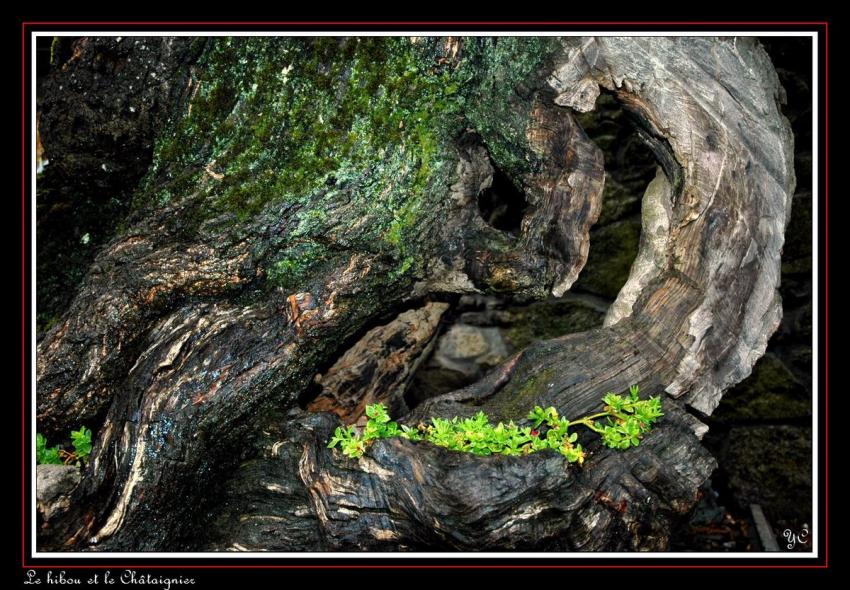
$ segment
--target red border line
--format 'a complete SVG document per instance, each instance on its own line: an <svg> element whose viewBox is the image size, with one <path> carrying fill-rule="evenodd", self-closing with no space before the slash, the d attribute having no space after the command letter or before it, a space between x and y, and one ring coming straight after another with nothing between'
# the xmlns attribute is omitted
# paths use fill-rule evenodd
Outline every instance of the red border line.
<svg viewBox="0 0 850 590"><path fill-rule="evenodd" d="M706 569L829 569L829 494L828 481L829 447L828 427L829 377L828 365L829 351L829 298L828 294L829 236L828 210L829 196L828 170L829 136L828 132L829 94L829 21L22 21L21 26L21 155L21 331L22 343L21 366L22 447L21 456L21 534L22 544L21 569L116 569L120 568L143 569L439 569ZM368 25L389 26L425 25L462 26L530 26L639 25L673 26L682 25L769 26L786 25L821 26L824 30L824 146L825 294L825 350L824 459L825 463L824 478L824 563L820 564L601 564L519 564L513 565L461 564L321 564L269 564L129 565L103 564L81 565L77 564L63 565L27 564L26 559L26 409L26 306L26 213L27 191L26 91L27 71L26 38L27 28L35 25L47 26L108 25L184 25L223 26L227 25L358 26Z"/></svg>
<svg viewBox="0 0 850 590"><path fill-rule="evenodd" d="M21 353L21 377L22 391L21 402L22 406L21 425L22 446L21 451L21 494L22 508L21 515L22 551L21 560L22 566L26 566L26 443L27 439L26 432L26 359L28 355L26 333L26 227L27 171L26 112L27 108L26 93L26 26L23 25L21 35L22 62L21 81L21 138L22 144L21 181L21 325L22 348Z"/></svg>
<svg viewBox="0 0 850 590"><path fill-rule="evenodd" d="M824 35L824 178L824 191L825 203L824 207L825 247L824 297L825 305L824 317L825 363L824 387L825 391L824 416L825 431L824 458L824 491L825 495L824 510L824 532L825 546L824 550L825 564L829 562L828 540L829 536L829 493L828 476L829 454L829 423L828 416L829 394L829 289L828 278L829 256L829 220L828 216L829 198L829 174L828 170L829 154L829 54L829 34L828 24L826 24ZM814 367L815 372L820 367Z"/></svg>

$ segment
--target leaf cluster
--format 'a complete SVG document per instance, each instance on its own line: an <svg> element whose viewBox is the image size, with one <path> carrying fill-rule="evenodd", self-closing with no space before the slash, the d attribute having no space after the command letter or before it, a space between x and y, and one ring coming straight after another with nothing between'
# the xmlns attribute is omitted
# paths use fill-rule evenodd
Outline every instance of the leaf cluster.
<svg viewBox="0 0 850 590"><path fill-rule="evenodd" d="M660 397L654 397L644 400L639 399L639 390L637 386L632 386L628 397L609 393L601 399L605 405L605 410L608 415L603 425L595 424L593 428L596 432L600 433L604 444L611 448L626 449L632 446L637 446L644 435L651 430L654 423L662 416Z"/></svg>
<svg viewBox="0 0 850 590"><path fill-rule="evenodd" d="M411 440L421 440L422 436L419 431L408 426L400 426L395 422L391 420L386 410L382 404L367 405L366 414L368 419L365 427L360 434L353 424L346 427L338 427L330 441L328 447L333 448L339 445L344 455L353 458L360 457L365 452L367 444L371 441L399 436Z"/></svg>
<svg viewBox="0 0 850 590"><path fill-rule="evenodd" d="M557 419L557 412L552 407L545 410L538 407L529 415L529 419L533 419L537 412L554 414L555 419L546 423L543 428L539 422L533 426L519 426L512 421L493 425L483 412L478 412L474 417L462 419L455 417L451 419L432 418L431 424L424 429L425 440L442 447L452 450L471 453L483 456L497 454L513 456L522 455L547 449L553 449L564 455L571 462L584 462L584 452L580 444L575 444L578 435L568 433L569 421Z"/></svg>
<svg viewBox="0 0 850 590"><path fill-rule="evenodd" d="M79 430L71 432L70 436L71 444L73 451L66 450L60 445L49 447L46 437L39 432L36 436L36 460L37 464L62 464L66 465L73 464L79 465L87 461L91 452L92 446L92 431L83 425Z"/></svg>
<svg viewBox="0 0 850 590"><path fill-rule="evenodd" d="M432 418L429 425L420 424L415 428L393 422L381 404L366 406L367 423L361 431L355 426L338 427L328 444L329 448L340 447L344 455L353 458L361 457L371 441L399 436L414 441L423 440L448 449L483 456L497 454L515 456L551 449L561 453L569 462L583 464L587 453L577 441L578 434L569 430L575 426L582 425L601 435L604 443L611 448L624 449L638 445L643 436L662 415L660 398L654 397L640 401L638 386L633 386L628 397L609 393L603 398L604 412L573 421L561 417L554 407L543 408L537 405L527 417L531 425L521 426L512 422L492 424L482 411L469 418ZM604 425L596 422L597 418L608 418Z"/></svg>

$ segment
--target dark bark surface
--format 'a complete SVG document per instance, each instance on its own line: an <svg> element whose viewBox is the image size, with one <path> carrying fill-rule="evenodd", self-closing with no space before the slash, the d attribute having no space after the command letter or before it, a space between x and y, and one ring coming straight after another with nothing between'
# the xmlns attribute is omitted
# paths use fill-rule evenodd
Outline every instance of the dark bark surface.
<svg viewBox="0 0 850 590"><path fill-rule="evenodd" d="M96 429L96 447L67 512L46 524L39 539L43 548L114 550L214 548L232 550L497 549L588 550L664 549L672 521L688 511L715 462L698 442L705 428L686 408L710 414L724 391L747 375L779 322L779 258L794 180L791 133L777 106L783 93L769 60L757 41L740 38L572 38L548 40L446 38L381 40L212 40L188 76L188 88L167 115L146 179L134 194L131 221L100 249L71 305L38 346L38 429L54 436L86 422ZM637 448L617 453L588 440L592 455L581 469L555 453L482 458L398 439L377 443L358 461L325 448L339 418L298 409L317 373L339 375L334 363L370 357L375 381L358 372L362 388L338 382L312 403L345 416L363 406L355 391L402 391L429 333L393 340L392 320L405 307L466 293L500 293L521 301L566 293L587 259L589 229L599 214L604 176L601 154L570 113L591 109L602 86L640 119L662 169L645 194L639 256L603 327L530 345L476 384L417 405L402 422L485 411L494 419L522 419L533 405L553 405L570 418L597 409L602 394L638 384L644 392L665 393L663 422ZM505 194L520 195L525 203L506 203ZM86 146L62 145L69 157ZM384 63L380 76L365 64ZM81 60L94 46L81 43ZM385 346L373 329L389 335Z"/></svg>
<svg viewBox="0 0 850 590"><path fill-rule="evenodd" d="M151 164L155 139L186 90L191 70L204 46L204 39L178 38L142 39L130 37L124 39L55 37L49 51L53 73L40 80L37 97L39 139L47 146L44 156L48 163L38 180L37 227L39 241L37 314L39 340L68 307L100 246L112 236L128 212L133 192Z"/></svg>

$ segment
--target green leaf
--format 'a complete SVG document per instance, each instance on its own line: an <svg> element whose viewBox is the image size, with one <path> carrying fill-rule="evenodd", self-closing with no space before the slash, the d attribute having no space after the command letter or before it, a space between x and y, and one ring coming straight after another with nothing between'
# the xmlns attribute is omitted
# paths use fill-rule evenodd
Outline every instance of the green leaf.
<svg viewBox="0 0 850 590"><path fill-rule="evenodd" d="M92 447L92 434L91 430L83 426L77 431L71 431L71 439L78 459L84 460L87 459L90 454Z"/></svg>
<svg viewBox="0 0 850 590"><path fill-rule="evenodd" d="M413 441L423 440L450 450L470 453L481 456L496 454L515 456L549 449L558 450L569 462L583 464L586 453L577 442L579 434L568 432L572 421L560 417L555 407L544 408L537 406L526 416L533 426L518 427L514 422L491 424L486 414L480 411L472 417L448 419L433 417L429 427L420 426L422 431L392 421L382 404L374 404L366 407L367 424L359 436L353 426L337 428L328 445L329 449L339 445L344 455L354 458L362 456L368 445L374 440L400 436ZM608 422L604 426L586 417L573 422L601 435L603 444L613 449L625 449L639 445L642 435L651 430L653 422L662 416L660 398L639 399L637 386L631 386L627 398L610 392L602 398Z"/></svg>
<svg viewBox="0 0 850 590"><path fill-rule="evenodd" d="M546 413L541 406L537 406L528 414L528 419L531 420L535 428L539 427L546 419Z"/></svg>
<svg viewBox="0 0 850 590"><path fill-rule="evenodd" d="M390 421L390 418L387 413L383 405L379 403L380 404L376 404L370 405L366 407L366 414L368 418L378 423L382 424Z"/></svg>
<svg viewBox="0 0 850 590"><path fill-rule="evenodd" d="M337 427L334 434L326 448L334 448L339 444L343 442L344 438L342 433L343 429L341 427Z"/></svg>
<svg viewBox="0 0 850 590"><path fill-rule="evenodd" d="M609 392L602 399L603 403L608 406L614 411L617 412L621 411L625 402L623 398L618 395Z"/></svg>
<svg viewBox="0 0 850 590"><path fill-rule="evenodd" d="M63 463L61 459L59 454L59 450L58 445L57 447L49 448L45 449L42 453L39 462L41 464L55 464L60 465Z"/></svg>
<svg viewBox="0 0 850 590"><path fill-rule="evenodd" d="M402 425L401 430L402 428L401 436L409 440L416 441L422 440L422 434L416 429L410 427L406 425Z"/></svg>
<svg viewBox="0 0 850 590"><path fill-rule="evenodd" d="M36 439L36 464L62 464L62 461L59 455L59 447L57 446L51 448L47 446L47 439L41 434L37 432Z"/></svg>

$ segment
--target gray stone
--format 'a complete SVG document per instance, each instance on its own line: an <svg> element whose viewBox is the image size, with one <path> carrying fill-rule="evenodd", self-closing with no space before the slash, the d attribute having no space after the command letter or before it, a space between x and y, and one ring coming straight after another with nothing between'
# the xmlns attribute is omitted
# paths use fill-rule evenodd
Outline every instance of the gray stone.
<svg viewBox="0 0 850 590"><path fill-rule="evenodd" d="M515 352L528 346L534 342L558 337L568 334L582 332L600 326L604 315L608 307L608 301L585 294L569 293L562 298L539 302L523 306L513 306L498 313L497 317L499 325L510 352Z"/></svg>
<svg viewBox="0 0 850 590"><path fill-rule="evenodd" d="M478 374L482 370L496 365L508 356L508 352L499 330L493 327L481 327L462 324L455 324L440 338L437 344L437 349L431 361L431 365L459 372L470 376Z"/></svg>
<svg viewBox="0 0 850 590"><path fill-rule="evenodd" d="M38 465L36 471L36 492L37 508L41 517L48 522L56 513L65 511L69 507L71 493L79 483L81 478L79 467L72 465Z"/></svg>

